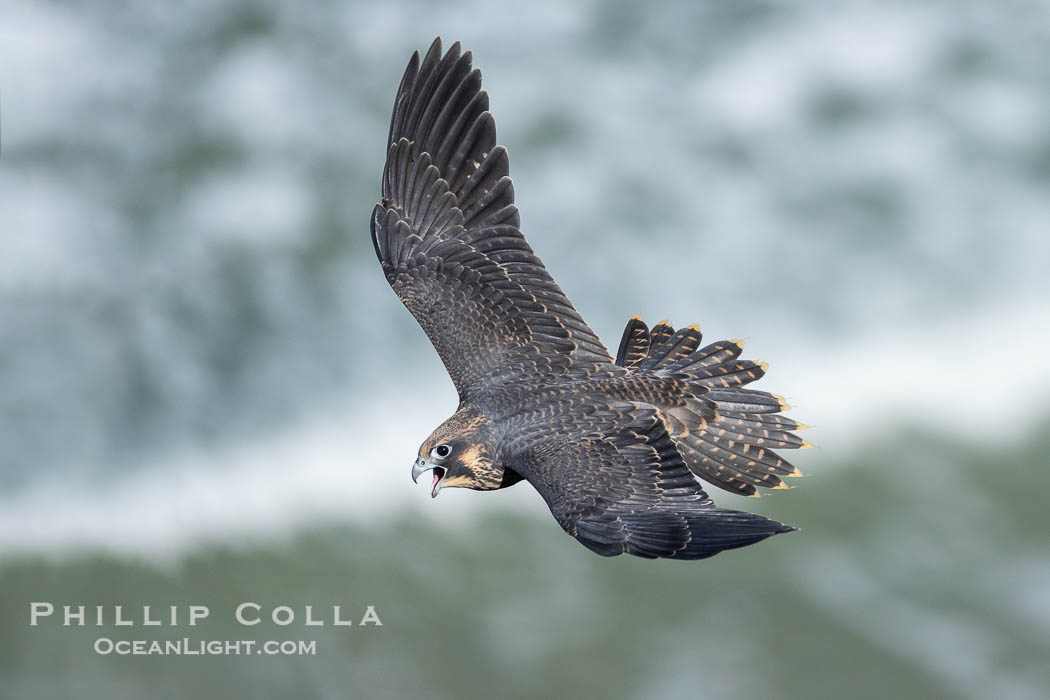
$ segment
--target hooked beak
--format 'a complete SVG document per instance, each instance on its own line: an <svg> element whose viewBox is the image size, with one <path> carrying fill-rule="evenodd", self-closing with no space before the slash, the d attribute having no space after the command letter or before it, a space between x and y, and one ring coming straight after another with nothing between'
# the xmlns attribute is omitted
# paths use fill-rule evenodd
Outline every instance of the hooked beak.
<svg viewBox="0 0 1050 700"><path fill-rule="evenodd" d="M431 495L432 498L436 497L441 490L447 470L440 466L434 465L422 458L418 458L411 469L411 475L414 483L417 483L420 475L429 470L433 470L433 481Z"/></svg>

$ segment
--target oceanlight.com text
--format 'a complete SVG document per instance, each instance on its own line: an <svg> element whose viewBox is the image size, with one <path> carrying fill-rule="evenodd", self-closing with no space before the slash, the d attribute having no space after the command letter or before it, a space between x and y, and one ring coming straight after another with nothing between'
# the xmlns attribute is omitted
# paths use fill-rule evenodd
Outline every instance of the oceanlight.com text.
<svg viewBox="0 0 1050 700"><path fill-rule="evenodd" d="M269 640L261 642L254 640L196 640L185 638L174 640L113 640L107 637L99 637L94 644L94 651L100 655L163 655L186 656L247 655L317 655L317 640Z"/></svg>

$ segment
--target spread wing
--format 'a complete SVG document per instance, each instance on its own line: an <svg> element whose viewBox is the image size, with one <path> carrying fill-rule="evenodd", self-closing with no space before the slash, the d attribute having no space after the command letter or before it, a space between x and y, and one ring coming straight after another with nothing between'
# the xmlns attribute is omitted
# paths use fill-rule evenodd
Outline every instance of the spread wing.
<svg viewBox="0 0 1050 700"><path fill-rule="evenodd" d="M417 51L410 60L396 97L388 141L389 148L382 184L382 202L374 208L371 223L372 239L387 280L432 341L462 398L478 385L525 373L562 372L574 365L612 362L608 352L570 303L521 234L506 150L496 144L494 123L478 69L471 69L471 53L461 55L458 42L442 57L440 41L436 39L421 62Z"/></svg>
<svg viewBox="0 0 1050 700"><path fill-rule="evenodd" d="M573 415L563 415L561 422L572 422L571 427L552 424L534 444L522 450L514 463L515 470L532 483L546 501L556 519L566 531L590 549L606 557L626 553L648 558L702 559L724 550L742 547L793 528L753 514L720 508L708 497L683 460L654 408L630 402L615 402L587 410L589 424L580 424L579 410Z"/></svg>

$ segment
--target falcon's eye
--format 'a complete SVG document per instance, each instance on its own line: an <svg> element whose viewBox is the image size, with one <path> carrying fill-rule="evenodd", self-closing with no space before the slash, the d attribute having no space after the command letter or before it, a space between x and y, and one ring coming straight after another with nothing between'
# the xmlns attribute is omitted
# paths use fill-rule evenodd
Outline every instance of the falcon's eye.
<svg viewBox="0 0 1050 700"><path fill-rule="evenodd" d="M438 446L433 449L431 455L433 458L442 459L446 458L451 452L451 448L448 444L443 444Z"/></svg>

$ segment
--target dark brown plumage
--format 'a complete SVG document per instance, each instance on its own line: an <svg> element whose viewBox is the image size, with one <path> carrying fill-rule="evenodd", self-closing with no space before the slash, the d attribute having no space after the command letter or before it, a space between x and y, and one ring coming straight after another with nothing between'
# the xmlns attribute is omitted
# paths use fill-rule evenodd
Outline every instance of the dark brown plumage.
<svg viewBox="0 0 1050 700"><path fill-rule="evenodd" d="M790 431L805 427L777 414L788 407L774 395L741 387L764 376L766 365L738 359L743 345L737 340L701 346L701 330L693 325L676 331L666 321L650 330L639 317L629 320L615 361L545 269L520 232L506 149L496 144L494 123L478 71L456 43L443 56L438 38L423 59L413 54L395 98L380 202L371 218L372 241L388 282L431 339L460 394L460 407L421 445L412 478L433 470L432 495L449 486L491 491L527 479L544 498L557 521L570 534L598 554L698 559L793 529L757 515L720 508L707 496L696 476L736 494L757 495L757 487L785 488L781 477L802 475L772 450L809 447Z"/></svg>

